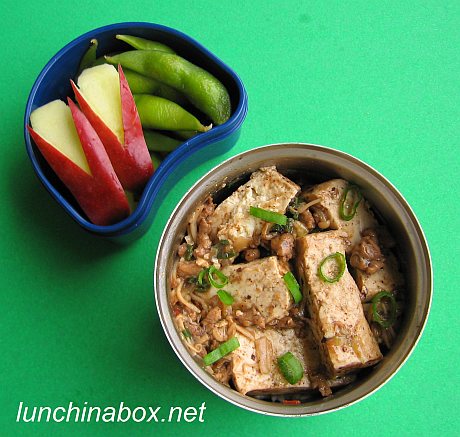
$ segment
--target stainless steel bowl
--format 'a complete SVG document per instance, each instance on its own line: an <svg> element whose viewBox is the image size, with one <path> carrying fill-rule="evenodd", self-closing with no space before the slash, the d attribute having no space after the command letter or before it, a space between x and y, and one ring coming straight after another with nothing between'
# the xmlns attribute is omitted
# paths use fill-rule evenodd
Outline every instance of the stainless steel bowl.
<svg viewBox="0 0 460 437"><path fill-rule="evenodd" d="M418 342L428 318L432 296L432 270L429 250L423 232L417 219L407 202L394 186L378 172L366 164L350 155L325 147L306 144L289 143L270 145L250 150L225 161L206 174L186 193L173 212L160 239L154 270L154 289L160 319L168 340L181 361L198 380L219 396L243 408L263 414L282 416L309 416L333 411L346 407L367 397L385 384L401 367L408 358ZM176 330L168 300L169 278L178 245L184 235L188 218L197 205L210 194L214 194L219 198L231 192L235 185L255 170L266 165L274 165L285 174L300 172L313 179L324 180L328 178L341 177L359 185L376 212L389 227L398 242L398 252L403 262L402 267L406 282L407 304L404 315L404 320L397 339L391 350L378 365L364 372L357 381L337 391L333 395L323 399L318 399L296 406L291 406L259 400L242 395L218 382L203 369L199 361L190 355Z"/></svg>

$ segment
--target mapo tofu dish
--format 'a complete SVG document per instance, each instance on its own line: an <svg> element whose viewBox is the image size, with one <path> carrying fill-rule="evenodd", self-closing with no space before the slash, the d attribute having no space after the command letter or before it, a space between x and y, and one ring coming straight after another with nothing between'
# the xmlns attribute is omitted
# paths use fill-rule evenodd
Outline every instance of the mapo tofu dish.
<svg viewBox="0 0 460 437"><path fill-rule="evenodd" d="M404 283L395 249L395 243L385 226L378 221L371 207L357 186L343 179L334 179L315 184L283 175L274 167L264 167L252 173L249 180L220 202L215 201L211 196L198 206L189 219L186 233L177 251L177 257L172 273L169 299L175 323L185 345L215 379L244 395L291 404L297 404L317 395L330 396L337 388L353 382L364 369L377 364L392 346L401 320L404 298Z"/></svg>

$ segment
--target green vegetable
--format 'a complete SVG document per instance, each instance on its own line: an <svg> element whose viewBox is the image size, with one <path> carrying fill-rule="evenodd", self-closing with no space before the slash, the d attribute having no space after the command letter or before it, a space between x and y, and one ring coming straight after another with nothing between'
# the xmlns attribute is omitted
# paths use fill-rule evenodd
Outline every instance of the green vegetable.
<svg viewBox="0 0 460 437"><path fill-rule="evenodd" d="M212 265L207 270L207 277L211 285L216 288L223 288L228 282L228 277L222 272Z"/></svg>
<svg viewBox="0 0 460 437"><path fill-rule="evenodd" d="M395 299L392 293L385 291L381 291L373 297L371 302L372 308L372 316L373 320L379 324L384 328L388 328L393 325L396 319L397 309L397 304ZM388 303L385 306L384 300Z"/></svg>
<svg viewBox="0 0 460 437"><path fill-rule="evenodd" d="M222 289L221 289L219 290L218 290L217 294L219 298L224 305L232 305L234 301L234 299L231 294L226 291Z"/></svg>
<svg viewBox="0 0 460 437"><path fill-rule="evenodd" d="M277 223L279 225L283 225L283 226L287 224L287 217L284 215L280 214L276 212L265 210L261 208L251 206L250 209L250 215L261 219L265 221L273 223Z"/></svg>
<svg viewBox="0 0 460 437"><path fill-rule="evenodd" d="M136 49L143 50L159 50L168 53L175 53L171 48L164 44L139 37L128 35L116 35L117 39L125 42L129 45Z"/></svg>
<svg viewBox="0 0 460 437"><path fill-rule="evenodd" d="M96 60L96 55L98 44L98 43L97 39L91 39L89 48L88 49L83 56L80 62L78 69L77 78L83 70L92 66Z"/></svg>
<svg viewBox="0 0 460 437"><path fill-rule="evenodd" d="M326 282L331 283L337 282L342 276L345 270L346 266L346 260L344 255L339 252L330 255L325 258L320 264L318 269L318 273L321 279ZM335 261L338 266L338 270L336 275L332 277L326 275L323 269L325 265L331 261Z"/></svg>
<svg viewBox="0 0 460 437"><path fill-rule="evenodd" d="M191 261L193 257L194 244L187 244L186 249L186 251L184 255L184 259L187 261Z"/></svg>
<svg viewBox="0 0 460 437"><path fill-rule="evenodd" d="M300 287L295 277L292 273L293 272L288 271L283 277L283 279L286 285L293 297L296 304L300 302L302 299L302 294L300 290Z"/></svg>
<svg viewBox="0 0 460 437"><path fill-rule="evenodd" d="M183 94L168 86L156 80L133 71L128 69L124 69L124 73L133 94L152 94L169 100L181 106L187 105L188 101Z"/></svg>
<svg viewBox="0 0 460 437"><path fill-rule="evenodd" d="M211 118L214 123L221 124L229 119L231 111L231 106L229 94L223 84L211 74L177 55L155 50L135 50L126 52L110 57L106 57L107 61L114 65L121 64L123 68L127 68L149 77L156 79L185 94L193 105ZM188 130L200 130L192 128Z"/></svg>
<svg viewBox="0 0 460 437"><path fill-rule="evenodd" d="M192 335L188 329L184 329L182 332L183 336L186 338L192 338Z"/></svg>
<svg viewBox="0 0 460 437"><path fill-rule="evenodd" d="M240 345L238 340L236 337L232 337L232 338L223 343L217 348L212 351L203 357L203 361L205 366L209 366L238 348Z"/></svg>
<svg viewBox="0 0 460 437"><path fill-rule="evenodd" d="M234 257L238 254L232 250L228 251L226 249L230 244L231 243L227 240L220 240L218 244L216 245L217 249L217 253L216 257L219 259L229 259Z"/></svg>
<svg viewBox="0 0 460 437"><path fill-rule="evenodd" d="M135 94L134 98L141 121L142 126L149 129L170 130L197 130L204 132L210 129L210 127L205 127L191 114L180 106L175 103L160 97L146 94Z"/></svg>
<svg viewBox="0 0 460 437"><path fill-rule="evenodd" d="M144 130L144 136L148 149L153 152L164 152L168 153L176 149L180 145L182 144L182 141L177 140L161 133L150 130Z"/></svg>
<svg viewBox="0 0 460 437"><path fill-rule="evenodd" d="M281 356L277 360L278 366L281 372L287 381L291 384L295 384L303 378L304 372L303 368L300 362L290 351Z"/></svg>
<svg viewBox="0 0 460 437"><path fill-rule="evenodd" d="M156 153L150 152L150 154L152 161L153 168L156 169L158 168L162 161L162 160Z"/></svg>
<svg viewBox="0 0 460 437"><path fill-rule="evenodd" d="M342 219L348 221L352 219L355 215L358 207L362 199L362 195L358 187L355 185L350 184L344 191L341 199L339 212Z"/></svg>

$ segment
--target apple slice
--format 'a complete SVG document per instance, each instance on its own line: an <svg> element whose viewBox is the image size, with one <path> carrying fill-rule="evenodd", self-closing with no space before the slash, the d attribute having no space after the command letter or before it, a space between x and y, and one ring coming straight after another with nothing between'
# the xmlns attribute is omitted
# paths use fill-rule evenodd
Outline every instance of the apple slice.
<svg viewBox="0 0 460 437"><path fill-rule="evenodd" d="M95 129L105 148L121 183L126 190L141 191L153 173L153 167L143 134L141 123L133 97L120 65L119 72L111 65L104 64L83 70L77 81L78 87L72 82L74 92L81 109Z"/></svg>
<svg viewBox="0 0 460 437"><path fill-rule="evenodd" d="M61 100L53 101L33 111L30 117L31 126L27 126L31 136L40 151L48 163L61 180L69 189L91 222L97 225L108 225L116 223L129 215L130 209L126 196L103 145L90 123L72 100L68 99L69 107Z"/></svg>

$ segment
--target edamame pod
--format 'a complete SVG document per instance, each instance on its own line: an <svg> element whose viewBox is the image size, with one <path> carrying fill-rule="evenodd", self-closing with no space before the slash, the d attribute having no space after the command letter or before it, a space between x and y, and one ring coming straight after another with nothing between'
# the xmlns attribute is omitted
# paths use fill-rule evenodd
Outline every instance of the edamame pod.
<svg viewBox="0 0 460 437"><path fill-rule="evenodd" d="M77 74L77 78L83 70L92 66L96 60L96 53L97 51L98 43L97 39L91 39L90 44L90 46L81 59L78 70Z"/></svg>
<svg viewBox="0 0 460 437"><path fill-rule="evenodd" d="M161 163L162 161L160 157L156 154L154 153L150 153L150 154L152 161L153 168L156 170Z"/></svg>
<svg viewBox="0 0 460 437"><path fill-rule="evenodd" d="M182 144L182 141L175 139L161 133L149 130L144 130L144 137L149 151L154 152L164 152L168 153L176 149L180 145Z"/></svg>
<svg viewBox="0 0 460 437"><path fill-rule="evenodd" d="M206 127L201 124L198 119L180 106L175 103L160 97L146 94L139 94L134 96L135 101L141 121L142 126L149 129L168 130L176 131L177 130L196 130L202 132L209 130L211 126Z"/></svg>
<svg viewBox="0 0 460 437"><path fill-rule="evenodd" d="M140 74L128 69L124 69L124 73L132 93L135 94L153 94L174 102L181 106L185 106L188 102L184 95L183 95L174 89L156 80ZM106 62L104 58L97 58L95 62L91 65L93 66L102 64Z"/></svg>
<svg viewBox="0 0 460 437"><path fill-rule="evenodd" d="M229 94L223 84L211 74L177 55L154 50L135 50L122 53L111 57L107 55L106 60L113 65L120 64L124 67L158 80L185 94L191 103L205 114L209 116L214 123L221 124L228 120L231 110L231 106Z"/></svg>
<svg viewBox="0 0 460 437"><path fill-rule="evenodd" d="M125 42L129 45L136 49L145 50L159 50L165 52L174 54L175 52L169 47L161 43L142 38L129 35L116 35L117 39Z"/></svg>

